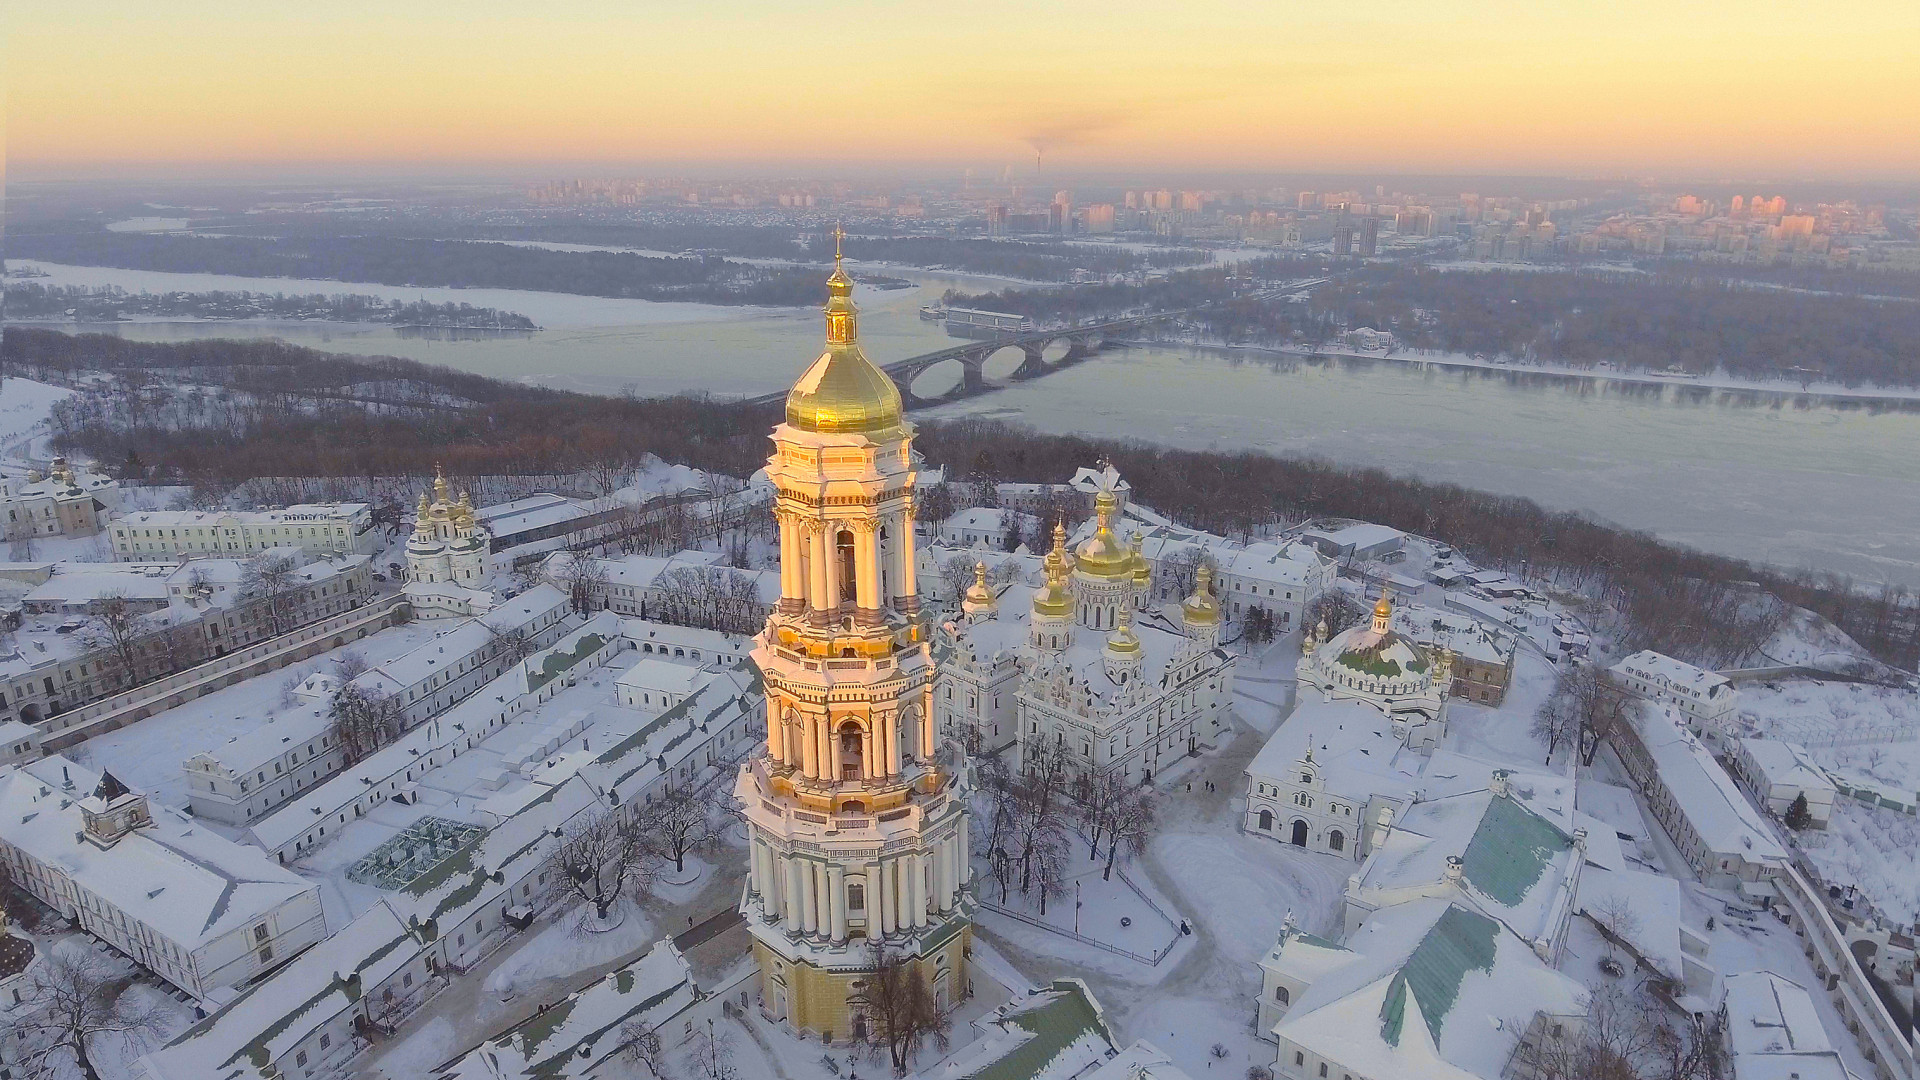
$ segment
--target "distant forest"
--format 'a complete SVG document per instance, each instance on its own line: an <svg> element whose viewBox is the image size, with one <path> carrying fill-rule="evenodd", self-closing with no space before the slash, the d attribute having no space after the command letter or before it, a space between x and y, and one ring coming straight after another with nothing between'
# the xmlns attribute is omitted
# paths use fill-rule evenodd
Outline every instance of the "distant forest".
<svg viewBox="0 0 1920 1080"><path fill-rule="evenodd" d="M1899 386L1920 386L1920 302L1820 294L1702 273L1698 266L1666 267L1645 275L1559 271L1439 270L1416 263L1372 264L1344 272L1311 292L1308 304L1291 303L1279 291L1232 285L1224 269L1190 271L1140 285L1122 284L948 295L949 302L1028 314L1040 321L1077 321L1121 312L1207 306L1190 317L1185 331L1210 342L1323 346L1346 329L1364 326L1393 330L1402 347L1590 367L1609 362L1630 369L1726 372L1741 377ZM1243 263L1239 271L1264 280L1313 274L1310 260L1272 259ZM1889 274L1890 290L1904 280Z"/></svg>
<svg viewBox="0 0 1920 1080"><path fill-rule="evenodd" d="M772 413L690 397L607 398L531 388L391 358L349 358L273 342L148 343L15 327L0 337L0 371L66 382L85 370L117 373L117 385L92 389L55 417L55 448L108 461L139 460L197 485L225 490L259 476L419 476L436 462L461 475L542 475L635 465L646 455L741 477L764 465ZM1842 579L1778 571L1688 550L1528 501L1309 459L1177 450L1124 441L1048 435L994 422L959 420L922 424L918 447L957 476L1012 481L1057 481L1096 459L1112 460L1143 500L1187 524L1242 536L1278 521L1330 515L1376 521L1452 543L1480 564L1551 581L1558 587L1605 602L1623 617L1623 642L1718 666L1748 657L1787 617L1779 601L1808 608L1832 621L1883 661L1911 669L1920 658L1920 603L1903 588L1861 589ZM403 384L415 404L423 388L453 404L401 414L327 389ZM244 389L245 405L184 408L164 402L167 382Z"/></svg>
<svg viewBox="0 0 1920 1080"><path fill-rule="evenodd" d="M823 294L819 270L795 267L766 267L718 258L654 258L631 253L557 251L495 243L375 237L255 238L109 232L102 230L32 232L8 237L8 256L71 264L160 271L215 273L253 277L317 279L410 286L488 288L547 291L609 297L731 305L799 306L821 302Z"/></svg>
<svg viewBox="0 0 1920 1080"><path fill-rule="evenodd" d="M241 291L179 292L131 292L114 286L55 286L15 281L5 285L6 314L12 319L41 319L70 317L80 320L117 320L134 316L221 319L270 319L363 322L408 326L530 331L538 327L524 315L465 304L391 301L361 294L295 295Z"/></svg>

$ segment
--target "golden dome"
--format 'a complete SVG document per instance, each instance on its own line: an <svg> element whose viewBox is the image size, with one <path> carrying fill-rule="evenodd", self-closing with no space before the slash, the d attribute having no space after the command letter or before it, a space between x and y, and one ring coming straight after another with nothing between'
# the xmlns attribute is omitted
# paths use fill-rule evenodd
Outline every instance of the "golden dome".
<svg viewBox="0 0 1920 1080"><path fill-rule="evenodd" d="M978 609L987 609L995 606L996 599L988 583L986 563L977 560L975 568L975 580L964 596L964 603L968 611Z"/></svg>
<svg viewBox="0 0 1920 1080"><path fill-rule="evenodd" d="M1392 604L1389 592L1383 589L1380 597L1373 610L1374 618L1383 618L1390 617L1392 612Z"/></svg>
<svg viewBox="0 0 1920 1080"><path fill-rule="evenodd" d="M1125 656L1133 656L1142 653L1142 644L1131 628L1130 608L1123 604L1118 611L1118 625L1108 636L1106 643L1107 653Z"/></svg>
<svg viewBox="0 0 1920 1080"><path fill-rule="evenodd" d="M1112 523L1117 501L1111 492L1103 490L1096 495L1095 504L1098 525L1094 534L1077 549L1074 569L1093 577L1113 579L1130 576L1133 570L1133 552L1121 544L1112 531Z"/></svg>
<svg viewBox="0 0 1920 1080"><path fill-rule="evenodd" d="M1045 585L1033 594L1032 609L1035 616L1048 617L1071 617L1074 605L1073 598L1063 584L1066 573L1065 542L1064 528L1057 524L1054 536L1054 546L1045 558Z"/></svg>
<svg viewBox="0 0 1920 1080"><path fill-rule="evenodd" d="M857 342L857 311L851 299L853 283L842 267L840 253L836 249L835 268L828 280L829 298L825 307L827 348L791 388L786 401L786 422L801 430L820 433L856 433L880 431L901 425L903 414L901 394L891 379L866 357Z"/></svg>
<svg viewBox="0 0 1920 1080"><path fill-rule="evenodd" d="M1136 587L1145 588L1151 585L1151 567L1143 552L1143 540L1137 532L1132 541L1132 573Z"/></svg>
<svg viewBox="0 0 1920 1080"><path fill-rule="evenodd" d="M1207 625L1218 624L1220 617L1219 605L1211 593L1212 570L1209 566L1202 564L1197 568L1195 592L1183 601L1182 607L1183 619L1189 625Z"/></svg>

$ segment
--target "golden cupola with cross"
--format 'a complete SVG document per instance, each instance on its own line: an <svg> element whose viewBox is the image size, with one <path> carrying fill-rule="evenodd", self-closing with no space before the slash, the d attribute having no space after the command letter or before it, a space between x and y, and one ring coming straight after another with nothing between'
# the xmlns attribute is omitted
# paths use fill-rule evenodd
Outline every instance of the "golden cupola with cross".
<svg viewBox="0 0 1920 1080"><path fill-rule="evenodd" d="M762 1012L768 1018L834 1041L860 1037L869 1029L859 988L873 971L875 947L907 960L935 999L952 1004L965 994L964 956L971 929L964 777L944 766L932 717L935 664L915 579L915 490L920 464L897 386L860 349L852 283L837 252L826 305L826 348L793 385L767 461L780 540L781 596L752 653L765 684L767 736L764 750L742 768L737 788L749 831L750 869L741 909L754 939Z"/></svg>

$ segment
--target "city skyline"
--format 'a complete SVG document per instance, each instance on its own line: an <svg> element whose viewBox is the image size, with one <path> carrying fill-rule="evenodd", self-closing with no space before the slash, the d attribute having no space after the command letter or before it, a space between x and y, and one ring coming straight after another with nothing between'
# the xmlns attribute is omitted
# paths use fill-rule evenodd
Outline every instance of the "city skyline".
<svg viewBox="0 0 1920 1080"><path fill-rule="evenodd" d="M355 1L287 12L216 1L174 5L162 17L119 0L99 0L14 14L8 79L10 172L18 179L165 171L314 168L520 169L558 162L668 164L1033 167L1037 155L1058 170L1173 167L1257 170L1896 177L1920 162L1906 103L1920 97L1920 10L1877 0L1768 9L1719 2L1574 12L1503 3L1461 9L1431 4L1377 3L1312 14L1218 3L1184 7L990 4L947 15L881 6L788 10L758 3L642 11L590 4L565 20L520 13L504 4L416 4L405 14Z"/></svg>

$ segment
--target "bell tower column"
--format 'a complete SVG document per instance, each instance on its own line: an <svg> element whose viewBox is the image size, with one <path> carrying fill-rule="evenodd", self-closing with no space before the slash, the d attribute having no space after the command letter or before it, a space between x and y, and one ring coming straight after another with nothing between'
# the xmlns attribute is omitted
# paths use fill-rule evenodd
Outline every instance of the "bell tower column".
<svg viewBox="0 0 1920 1080"><path fill-rule="evenodd" d="M816 522L809 525L808 532L809 559L811 575L809 602L815 623L825 623L830 609L828 600L829 590L829 579L828 572L830 555L825 526L821 523Z"/></svg>

